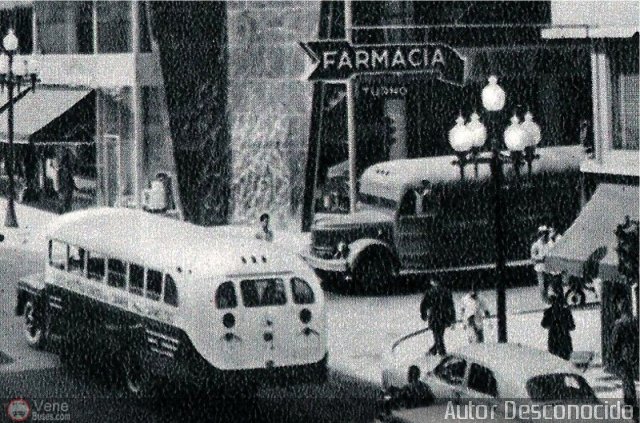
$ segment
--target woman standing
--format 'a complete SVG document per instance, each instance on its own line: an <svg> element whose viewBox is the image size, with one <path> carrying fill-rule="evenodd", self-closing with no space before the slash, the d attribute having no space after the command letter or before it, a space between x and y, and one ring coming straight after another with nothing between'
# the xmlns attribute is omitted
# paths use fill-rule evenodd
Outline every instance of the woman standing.
<svg viewBox="0 0 640 423"><path fill-rule="evenodd" d="M548 351L552 354L556 355L568 361L573 350L572 345L572 341L570 332L575 329L575 323L571 312L569 308L565 306L564 301L558 296L553 293L549 295L551 306L544 311L543 318L541 324L542 327L548 330Z"/></svg>

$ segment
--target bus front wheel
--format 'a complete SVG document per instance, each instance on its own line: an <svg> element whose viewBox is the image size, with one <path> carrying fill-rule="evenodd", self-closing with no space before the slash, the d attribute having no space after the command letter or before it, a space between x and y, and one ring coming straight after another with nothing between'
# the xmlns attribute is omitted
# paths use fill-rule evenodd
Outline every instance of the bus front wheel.
<svg viewBox="0 0 640 423"><path fill-rule="evenodd" d="M374 249L363 253L356 263L352 272L353 284L354 289L376 294L384 293L393 287L394 264L392 259L388 253L379 249Z"/></svg>
<svg viewBox="0 0 640 423"><path fill-rule="evenodd" d="M26 301L24 308L24 329L23 331L26 339L29 346L33 348L39 349L43 347L46 339L45 332L46 334L44 320L37 315L35 304L32 298Z"/></svg>

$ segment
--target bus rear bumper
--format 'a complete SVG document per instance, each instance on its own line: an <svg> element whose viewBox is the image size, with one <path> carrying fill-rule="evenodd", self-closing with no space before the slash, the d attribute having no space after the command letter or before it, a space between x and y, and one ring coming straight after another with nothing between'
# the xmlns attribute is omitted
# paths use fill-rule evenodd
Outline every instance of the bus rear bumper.
<svg viewBox="0 0 640 423"><path fill-rule="evenodd" d="M204 360L191 368L189 377L198 388L219 390L220 387L237 388L253 390L263 386L288 386L304 384L322 384L326 381L328 372L328 352L320 361L308 364L255 369L233 370L221 370L212 366Z"/></svg>

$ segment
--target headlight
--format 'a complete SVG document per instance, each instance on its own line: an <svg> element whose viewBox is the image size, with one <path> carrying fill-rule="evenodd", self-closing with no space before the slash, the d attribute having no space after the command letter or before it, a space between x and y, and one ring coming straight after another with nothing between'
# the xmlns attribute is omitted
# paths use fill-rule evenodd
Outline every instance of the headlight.
<svg viewBox="0 0 640 423"><path fill-rule="evenodd" d="M337 250L344 259L348 254L349 252L349 248L348 246L345 242L341 241L337 246Z"/></svg>

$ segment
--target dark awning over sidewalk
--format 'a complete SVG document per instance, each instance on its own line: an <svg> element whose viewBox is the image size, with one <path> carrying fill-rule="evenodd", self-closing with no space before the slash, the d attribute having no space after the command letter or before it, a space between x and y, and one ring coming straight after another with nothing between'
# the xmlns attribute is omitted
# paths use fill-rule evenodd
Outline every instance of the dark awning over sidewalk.
<svg viewBox="0 0 640 423"><path fill-rule="evenodd" d="M638 219L639 213L639 190L637 186L606 184L600 184L589 202L582 210L579 216L546 258L547 271L565 271L573 276L583 277L586 268L592 268L597 266L599 277L606 280L616 280L619 275L617 271L618 257L616 252L617 242L615 231L618 225L624 222L627 215L634 219Z"/></svg>
<svg viewBox="0 0 640 423"><path fill-rule="evenodd" d="M14 107L14 143L27 144L33 135L41 131L51 123L55 121L63 115L91 93L91 90L81 89L37 87L36 92L28 93L15 102ZM7 109L0 116L0 142L8 142ZM52 143L61 142L77 142L80 140L68 139L51 139Z"/></svg>

